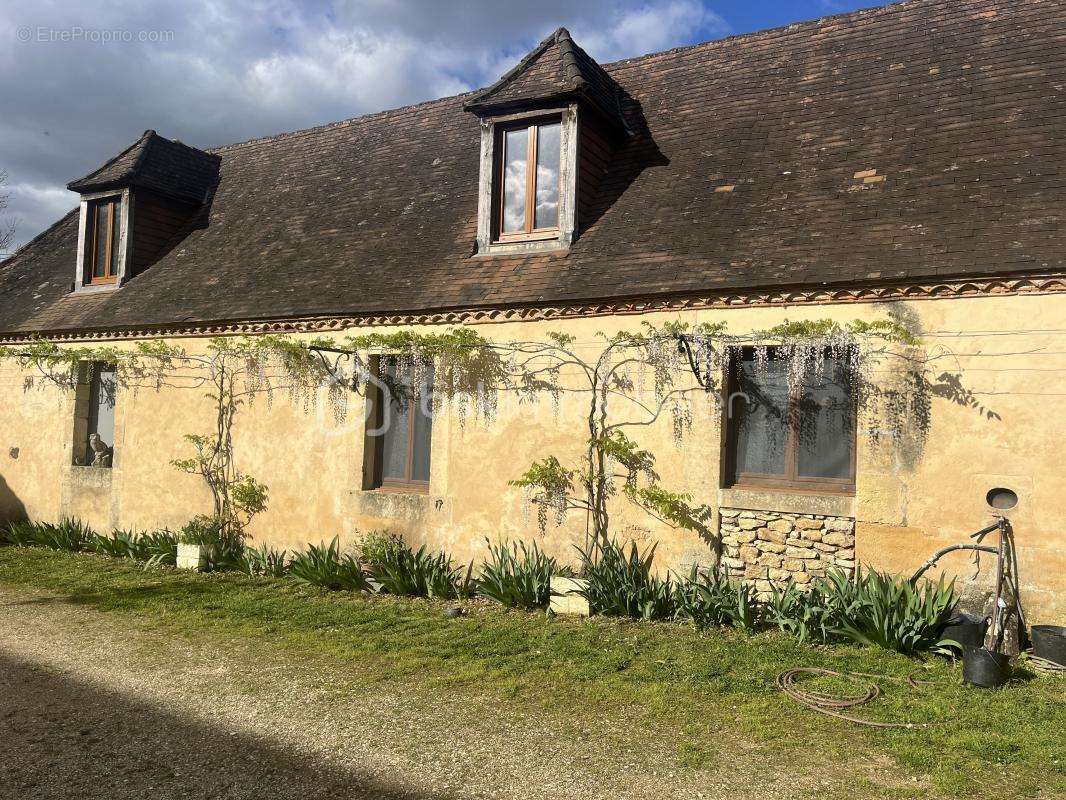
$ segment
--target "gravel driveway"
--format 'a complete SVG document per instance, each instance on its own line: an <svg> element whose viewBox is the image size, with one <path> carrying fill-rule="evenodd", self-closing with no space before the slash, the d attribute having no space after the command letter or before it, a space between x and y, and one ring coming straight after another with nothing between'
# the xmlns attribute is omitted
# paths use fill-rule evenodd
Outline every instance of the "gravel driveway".
<svg viewBox="0 0 1066 800"><path fill-rule="evenodd" d="M731 741L727 758L712 771L687 769L678 763L675 745L614 719L605 731L541 715L525 715L469 697L427 695L417 687L386 684L361 685L346 679L343 664L308 664L277 648L255 648L246 641L221 642L168 636L155 629L131 629L129 616L102 613L55 598L0 586L0 796L7 798L413 798L612 798L792 798L840 795L848 777L813 763L809 778L767 767L758 750Z"/></svg>

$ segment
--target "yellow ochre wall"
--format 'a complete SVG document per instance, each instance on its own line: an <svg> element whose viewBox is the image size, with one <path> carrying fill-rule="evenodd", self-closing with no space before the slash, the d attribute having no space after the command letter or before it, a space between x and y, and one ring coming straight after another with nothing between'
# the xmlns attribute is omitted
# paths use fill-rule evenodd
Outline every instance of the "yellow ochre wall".
<svg viewBox="0 0 1066 800"><path fill-rule="evenodd" d="M828 514L856 518L856 558L871 566L909 573L941 546L959 541L991 520L983 496L993 486L1012 487L1022 499L1014 517L1023 599L1034 622L1066 622L1066 471L1062 467L1066 440L1066 294L1031 294L870 303L752 307L476 325L479 334L494 340L542 340L548 331L567 331L591 357L601 346L595 335L670 321L725 322L733 334L765 329L788 319L883 319L893 312L920 328L933 368L928 434L920 443L912 430L873 441L864 429L875 423L860 416L856 497L842 499L760 492L746 494L720 488L721 425L708 400L692 399L692 425L678 445L669 418L630 434L656 454L663 484L713 506ZM434 420L430 494L416 495L363 490L363 398L352 395L347 420L338 424L324 400L306 412L279 396L270 404L262 397L240 411L235 431L236 465L270 487L269 509L250 526L253 540L291 549L339 535L346 544L366 530L387 528L464 560L484 557L486 537L535 540L552 553L571 560L584 537L585 518L575 515L559 528L551 521L542 535L519 490L506 485L534 460L552 454L576 464L584 441L583 398L564 398L557 410L546 396L534 405L503 395L492 422L471 416L462 423L452 408ZM168 461L189 454L181 435L211 430L213 408L198 390L121 389L116 410L116 454L112 471L71 466L74 397L5 361L0 364L0 515L26 514L33 519L81 518L98 529L180 527L190 516L210 511L210 496L197 477L177 473ZM619 504L611 517L616 537L657 544L660 567L675 570L713 561L711 547L695 535L669 529L643 513ZM969 558L957 553L944 559L944 570L966 582L973 569ZM964 588L977 598L990 581L991 559L985 558L978 581ZM189 351L204 347L206 340L178 340Z"/></svg>

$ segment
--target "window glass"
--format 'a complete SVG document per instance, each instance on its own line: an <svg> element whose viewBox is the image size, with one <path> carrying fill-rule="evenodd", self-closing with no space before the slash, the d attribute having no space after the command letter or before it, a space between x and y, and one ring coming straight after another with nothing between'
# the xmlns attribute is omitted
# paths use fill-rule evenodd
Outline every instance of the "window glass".
<svg viewBox="0 0 1066 800"><path fill-rule="evenodd" d="M534 227L538 229L558 227L559 197L560 133L560 123L546 125L540 125L537 129L536 202Z"/></svg>
<svg viewBox="0 0 1066 800"><path fill-rule="evenodd" d="M738 366L736 390L740 393L731 399L731 411L735 428L735 458L736 478L745 473L780 475L784 473L788 415L787 363L771 359L761 371L752 359L743 359Z"/></svg>
<svg viewBox="0 0 1066 800"><path fill-rule="evenodd" d="M115 277L117 273L119 236L121 219L120 214L121 202L114 200L99 200L90 204L88 214L89 232L87 236L85 261L87 265L87 281Z"/></svg>
<svg viewBox="0 0 1066 800"><path fill-rule="evenodd" d="M430 403L428 394L429 386L423 386L415 406L412 457L412 480L429 482L430 474L430 457L432 434L432 419Z"/></svg>
<svg viewBox="0 0 1066 800"><path fill-rule="evenodd" d="M114 450L116 395L117 385L114 365L86 361L82 366L84 370L85 383L80 385L75 407L76 420L73 464L100 467L111 467Z"/></svg>
<svg viewBox="0 0 1066 800"><path fill-rule="evenodd" d="M409 405L392 398L385 412L383 423L385 428L382 445L382 478L403 480L406 476L409 428Z"/></svg>
<svg viewBox="0 0 1066 800"><path fill-rule="evenodd" d="M801 477L846 478L851 476L854 441L854 422L853 405L845 366L827 357L820 369L812 370L807 378L798 402L798 473Z"/></svg>
<svg viewBox="0 0 1066 800"><path fill-rule="evenodd" d="M790 387L788 379L789 360L775 358L773 352L764 367L757 366L752 348L746 348L741 359L735 365L729 414L732 478L734 483L809 489L819 487L834 491L849 485L854 476L855 415L850 376L847 365L833 359L828 351L815 363L809 363L801 385Z"/></svg>
<svg viewBox="0 0 1066 800"><path fill-rule="evenodd" d="M106 276L109 231L110 203L98 203L95 207L95 224L94 247L95 254L93 264L92 277L98 278Z"/></svg>
<svg viewBox="0 0 1066 800"><path fill-rule="evenodd" d="M378 447L380 483L396 483L429 482L430 460L432 432L432 416L427 398L432 382L432 367L428 370L424 381L416 390L412 390L410 377L396 370L395 364L386 367L387 383L396 387L395 394L384 388L381 395L389 395L379 424L383 431L379 437Z"/></svg>
<svg viewBox="0 0 1066 800"><path fill-rule="evenodd" d="M520 232L525 230L525 223L527 180L528 142L529 132L527 128L506 131L504 139L504 165L502 231L507 232Z"/></svg>
<svg viewBox="0 0 1066 800"><path fill-rule="evenodd" d="M93 369L93 375L91 383L90 400L89 433L98 435L105 445L110 448L114 446L115 411L117 383L113 366L96 364Z"/></svg>
<svg viewBox="0 0 1066 800"><path fill-rule="evenodd" d="M108 272L108 276L113 276L117 275L118 254L119 246L119 236L121 219L120 212L121 204L117 201L112 201L109 205L109 214L111 218L111 227Z"/></svg>

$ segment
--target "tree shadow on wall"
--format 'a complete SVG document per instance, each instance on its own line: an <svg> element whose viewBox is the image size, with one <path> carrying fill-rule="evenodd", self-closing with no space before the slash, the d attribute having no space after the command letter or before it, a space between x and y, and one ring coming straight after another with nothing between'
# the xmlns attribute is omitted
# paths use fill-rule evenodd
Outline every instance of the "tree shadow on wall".
<svg viewBox="0 0 1066 800"><path fill-rule="evenodd" d="M902 388L885 389L871 383L862 387L868 409L867 428L872 441L876 443L883 437L895 439L896 451L904 467L910 469L915 468L923 456L931 425L933 398L939 398L973 411L987 422L1001 422L1003 418L1000 414L983 403L972 389L966 386L961 372L943 372L933 379L920 370L912 370L905 375Z"/></svg>
<svg viewBox="0 0 1066 800"><path fill-rule="evenodd" d="M21 500L10 488L2 474L0 474L0 526L12 522L25 520L27 516L25 507Z"/></svg>
<svg viewBox="0 0 1066 800"><path fill-rule="evenodd" d="M934 396L943 398L963 407L972 409L988 420L1002 421L1001 415L983 404L972 390L963 385L961 373L952 373L944 372L938 378L936 383L929 382L928 391Z"/></svg>
<svg viewBox="0 0 1066 800"><path fill-rule="evenodd" d="M3 796L45 798L107 797L112 799L197 797L299 800L317 798L350 798L370 800L444 800L455 796L407 789L402 780L386 781L350 770L272 740L185 715L87 681L0 652L0 715L5 733L0 738L0 783L7 788Z"/></svg>

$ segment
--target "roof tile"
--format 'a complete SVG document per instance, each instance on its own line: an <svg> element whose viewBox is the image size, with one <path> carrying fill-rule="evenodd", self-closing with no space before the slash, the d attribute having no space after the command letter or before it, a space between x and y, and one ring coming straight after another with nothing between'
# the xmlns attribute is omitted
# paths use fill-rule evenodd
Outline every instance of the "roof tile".
<svg viewBox="0 0 1066 800"><path fill-rule="evenodd" d="M43 331L342 314L432 312L467 307L548 304L801 285L849 286L861 282L989 275L1066 267L1066 172L1066 7L1066 0L918 0L622 61L604 68L628 98L624 109L635 133L621 141L569 253L475 259L479 125L464 109L470 94L217 149L219 184L178 246L118 291L89 297L69 293L76 252L77 214L69 215L0 265L0 331ZM855 174L872 170L885 181L866 185Z"/></svg>

